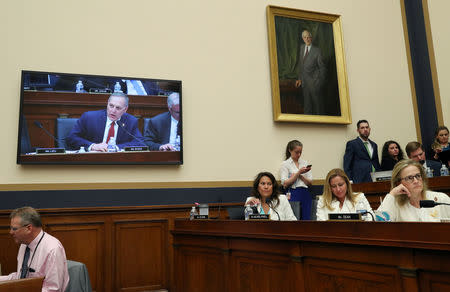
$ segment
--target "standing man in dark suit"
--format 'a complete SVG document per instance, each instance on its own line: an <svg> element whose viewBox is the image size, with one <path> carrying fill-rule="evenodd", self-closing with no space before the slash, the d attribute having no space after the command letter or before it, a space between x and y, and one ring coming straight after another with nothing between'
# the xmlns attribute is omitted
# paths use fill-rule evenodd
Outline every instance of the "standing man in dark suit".
<svg viewBox="0 0 450 292"><path fill-rule="evenodd" d="M440 176L440 169L443 165L439 162L435 161L426 159L426 157L424 149L422 144L414 141L415 142L410 142L406 145L405 150L409 159L411 159L422 164L424 168L430 167L431 168L433 172L433 176Z"/></svg>
<svg viewBox="0 0 450 292"><path fill-rule="evenodd" d="M169 111L158 115L150 119L148 127L145 131L144 135L145 143L149 146L150 150L163 151L175 151L175 145L180 135L181 137L180 124L180 108L179 93L175 92L169 95L167 99L168 107Z"/></svg>
<svg viewBox="0 0 450 292"><path fill-rule="evenodd" d="M300 46L297 64L298 72L298 79L295 84L296 88L301 86L304 99L304 114L317 114L319 115L324 113L324 101L321 93L326 73L326 68L322 58L321 52L319 48L312 45L312 36L310 32L305 29L302 33L302 37L304 44Z"/></svg>
<svg viewBox="0 0 450 292"><path fill-rule="evenodd" d="M344 170L348 176L354 183L371 182L371 172L379 171L380 169L378 154L377 144L369 139L370 131L370 127L367 120L360 120L357 124L357 131L360 135L355 139L347 142L344 158Z"/></svg>
<svg viewBox="0 0 450 292"><path fill-rule="evenodd" d="M93 151L107 152L108 141L114 136L117 146L121 149L127 146L144 146L142 135L138 128L138 120L133 116L126 113L129 101L128 96L122 93L116 92L109 97L106 110L92 111L86 112L82 114L66 139L67 145L72 149L78 149L84 146L86 150Z"/></svg>

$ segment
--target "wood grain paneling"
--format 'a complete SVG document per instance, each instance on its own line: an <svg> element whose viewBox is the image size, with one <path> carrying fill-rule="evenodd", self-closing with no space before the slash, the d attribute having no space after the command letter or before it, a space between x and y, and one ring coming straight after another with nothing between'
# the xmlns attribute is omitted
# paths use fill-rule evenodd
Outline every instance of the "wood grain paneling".
<svg viewBox="0 0 450 292"><path fill-rule="evenodd" d="M401 281L396 268L383 266L379 266L350 262L346 262L317 259L305 259L305 265L307 284L306 291L371 291L375 292L382 291L402 291L401 286Z"/></svg>
<svg viewBox="0 0 450 292"><path fill-rule="evenodd" d="M9 218L1 222L0 225L0 252L1 274L6 275L11 273L17 271L17 259L16 257L19 247L14 241L9 233L10 231L10 223Z"/></svg>
<svg viewBox="0 0 450 292"><path fill-rule="evenodd" d="M96 291L104 291L103 287L105 270L104 265L105 253L104 244L105 240L104 229L104 224L100 222L92 222L88 223L84 222L79 222L75 223L66 223L62 224L58 223L46 223L46 230L51 234L60 240L65 249L67 259L84 263L89 271L92 289Z"/></svg>
<svg viewBox="0 0 450 292"><path fill-rule="evenodd" d="M236 252L238 253L233 253L233 268L232 270L235 274L236 282L232 282L237 286L233 287L232 291L289 291L289 282L281 279L285 279L289 272L290 261L288 257L283 257L276 255L272 255L265 253L259 253L247 254Z"/></svg>
<svg viewBox="0 0 450 292"><path fill-rule="evenodd" d="M167 287L169 266L165 259L168 258L167 249L168 220L145 220L131 221L125 220L115 222L113 252L116 255L114 264L115 268L115 275L116 291L137 291L161 289Z"/></svg>
<svg viewBox="0 0 450 292"><path fill-rule="evenodd" d="M450 281L450 269L448 265L450 254L450 242L448 234L448 224L440 223L409 223L345 222L259 222L213 221L197 222L177 219L173 232L176 249L174 265L175 274L179 275L175 280L176 291L183 291L189 281L185 276L184 270L191 265L185 262L194 260L186 255L194 249L197 262L202 260L204 256L209 257L212 250L220 250L227 246L227 257L230 264L215 275L210 274L216 270L211 269L206 272L198 268L196 276L197 281L207 281L218 278L225 273L230 273L228 288L221 291L377 291L445 291ZM209 291L203 286L196 286L194 291Z"/></svg>
<svg viewBox="0 0 450 292"><path fill-rule="evenodd" d="M180 257L181 269L175 273L175 278L181 280L178 284L176 291L209 291L214 292L227 291L226 286L227 286L228 274L227 275L228 268L224 259L223 254L220 249L196 248L184 248L180 250L176 249L176 253Z"/></svg>
<svg viewBox="0 0 450 292"><path fill-rule="evenodd" d="M432 272L420 272L420 291L425 292L446 292L450 291L450 274L448 273Z"/></svg>

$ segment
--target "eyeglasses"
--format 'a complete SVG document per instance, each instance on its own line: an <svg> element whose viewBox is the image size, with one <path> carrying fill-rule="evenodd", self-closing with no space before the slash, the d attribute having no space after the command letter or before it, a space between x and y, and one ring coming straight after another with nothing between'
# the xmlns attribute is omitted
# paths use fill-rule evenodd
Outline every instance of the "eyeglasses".
<svg viewBox="0 0 450 292"><path fill-rule="evenodd" d="M421 181L422 179L422 175L419 173L415 174L417 175L411 175L400 179L406 181L408 183L410 183L414 182L414 179L418 179L416 180Z"/></svg>
<svg viewBox="0 0 450 292"><path fill-rule="evenodd" d="M31 224L26 224L24 225L23 225L19 227L14 227L10 226L10 230L15 232L16 231L21 228L27 226Z"/></svg>

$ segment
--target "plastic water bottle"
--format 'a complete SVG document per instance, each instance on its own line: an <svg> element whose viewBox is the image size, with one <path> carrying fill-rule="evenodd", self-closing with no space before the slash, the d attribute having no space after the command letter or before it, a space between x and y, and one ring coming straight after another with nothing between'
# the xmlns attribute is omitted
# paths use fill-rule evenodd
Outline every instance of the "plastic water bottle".
<svg viewBox="0 0 450 292"><path fill-rule="evenodd" d="M180 140L180 135L177 135L176 138L174 147L175 151L180 151L181 147L179 146L181 145Z"/></svg>
<svg viewBox="0 0 450 292"><path fill-rule="evenodd" d="M431 168L429 167L427 167L426 170L426 174L428 178L434 177L433 176L433 172Z"/></svg>
<svg viewBox="0 0 450 292"><path fill-rule="evenodd" d="M368 218L367 211L368 210L366 210L363 202L362 201L358 201L356 205L356 211L357 213L361 213L361 218L363 221L367 221L367 216Z"/></svg>
<svg viewBox="0 0 450 292"><path fill-rule="evenodd" d="M76 93L80 93L84 92L84 86L81 80L80 79L76 85Z"/></svg>
<svg viewBox="0 0 450 292"><path fill-rule="evenodd" d="M197 215L196 207L194 205L191 209L190 214L190 220L194 220L195 216L196 215Z"/></svg>
<svg viewBox="0 0 450 292"><path fill-rule="evenodd" d="M113 137L111 137L108 143L107 150L107 152L117 152L117 148L115 138Z"/></svg>
<svg viewBox="0 0 450 292"><path fill-rule="evenodd" d="M445 164L442 164L442 166L440 170L440 175L443 176L447 176L449 175L449 171Z"/></svg>
<svg viewBox="0 0 450 292"><path fill-rule="evenodd" d="M120 83L118 82L116 82L114 88L114 92L122 92Z"/></svg>
<svg viewBox="0 0 450 292"><path fill-rule="evenodd" d="M245 214L245 220L249 220L250 215L253 214L253 211L250 205L246 205L244 212Z"/></svg>

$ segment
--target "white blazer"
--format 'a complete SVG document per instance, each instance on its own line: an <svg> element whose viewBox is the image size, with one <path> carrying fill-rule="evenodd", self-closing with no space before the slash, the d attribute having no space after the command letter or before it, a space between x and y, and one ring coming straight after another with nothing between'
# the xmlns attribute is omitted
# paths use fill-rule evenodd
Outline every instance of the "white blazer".
<svg viewBox="0 0 450 292"><path fill-rule="evenodd" d="M269 216L270 220L292 221L294 221L298 220L295 216L292 209L290 204L285 195L284 195L279 194L279 203L274 209L270 208L269 211ZM246 199L246 203L251 199L255 198L253 197L249 197ZM275 210L276 212L273 211Z"/></svg>

